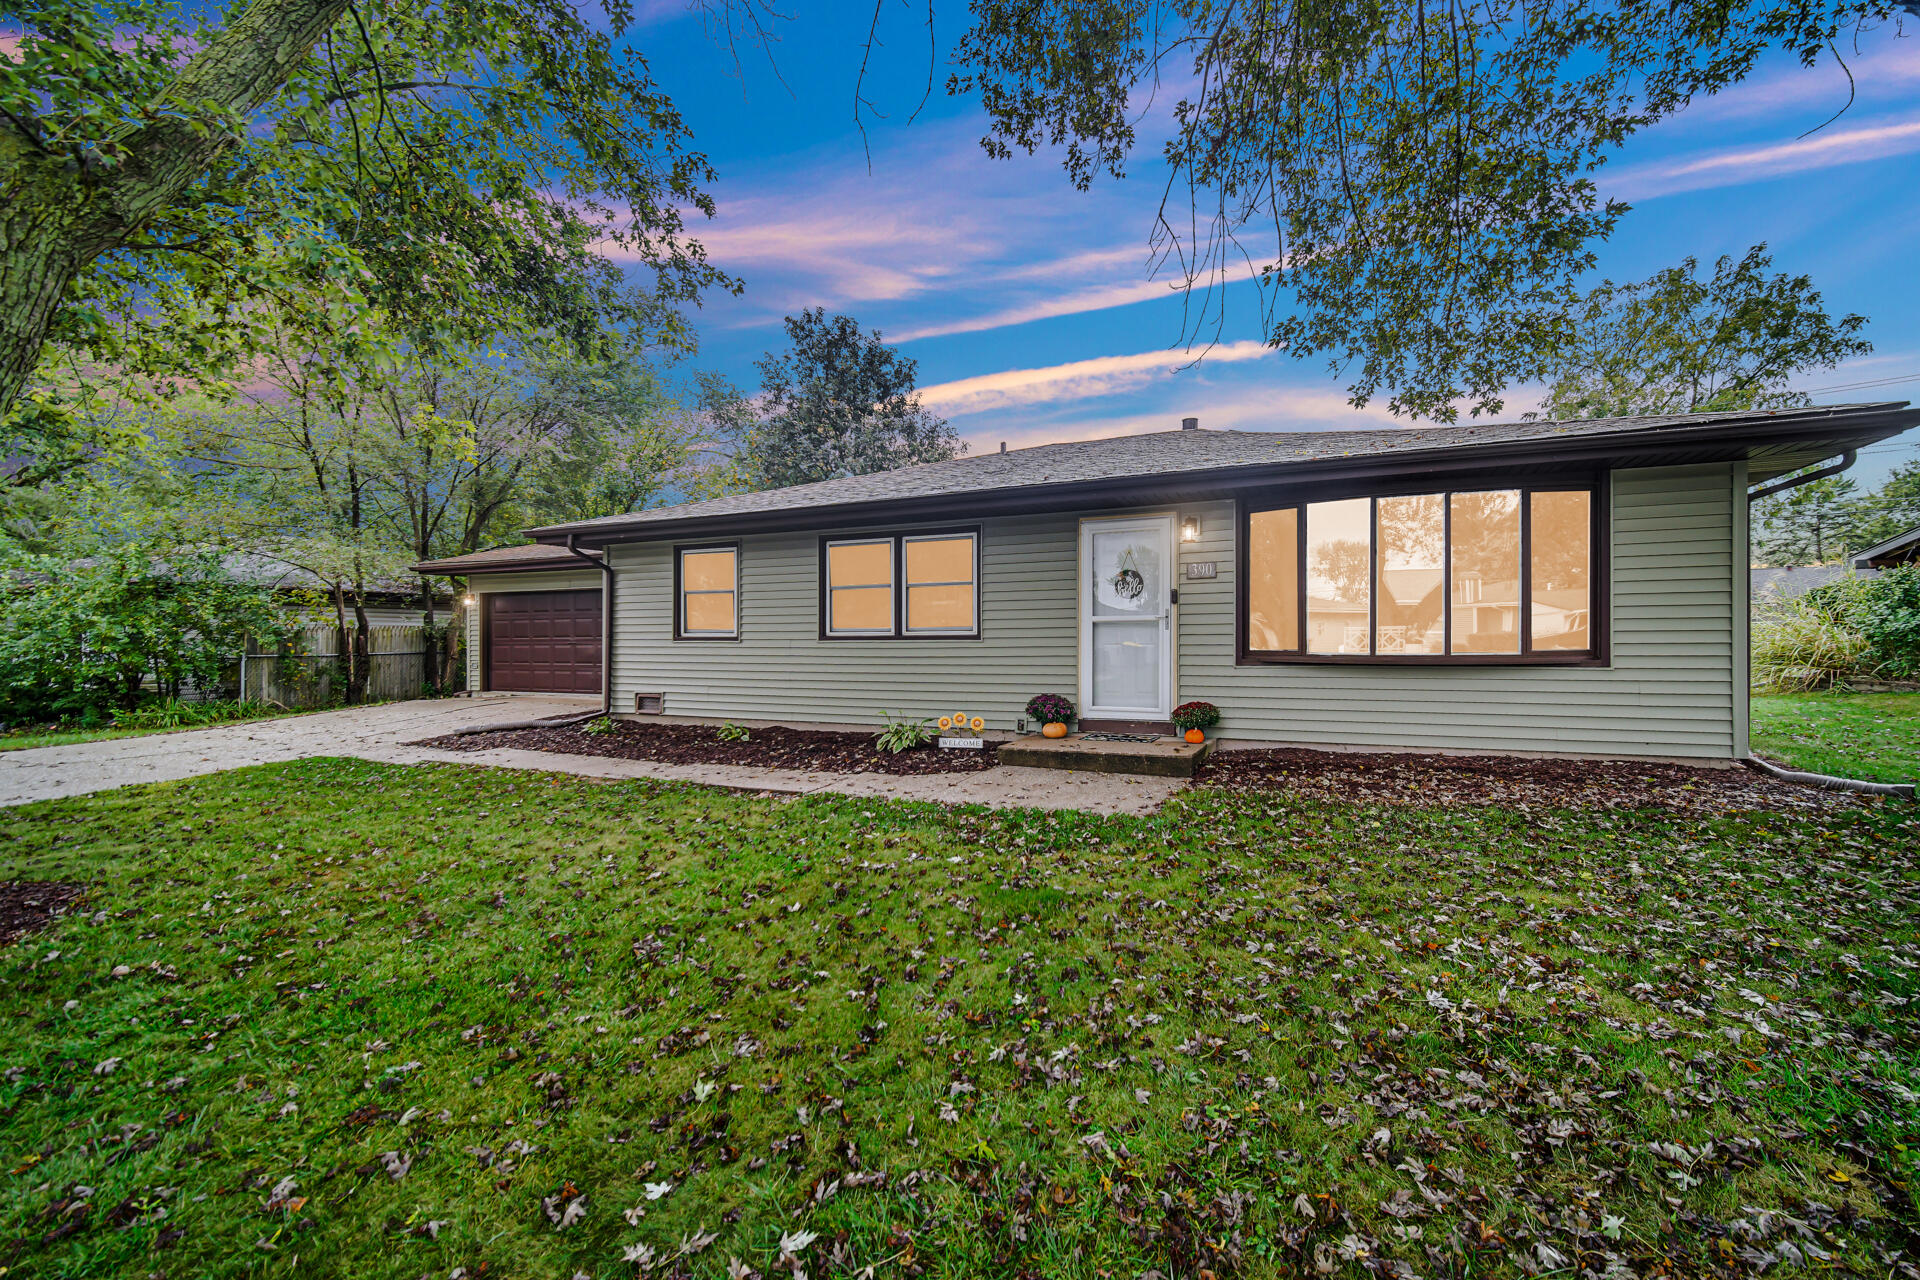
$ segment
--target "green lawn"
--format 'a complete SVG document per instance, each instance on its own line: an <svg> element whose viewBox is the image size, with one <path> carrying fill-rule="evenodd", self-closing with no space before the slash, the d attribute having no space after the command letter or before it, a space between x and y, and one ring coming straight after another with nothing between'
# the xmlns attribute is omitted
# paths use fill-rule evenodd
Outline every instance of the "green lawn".
<svg viewBox="0 0 1920 1280"><path fill-rule="evenodd" d="M786 802L659 784L321 759L29 807L0 823L0 875L87 880L91 898L61 925L1 951L0 1265L8 1275L509 1277L789 1275L782 1243L813 1276L1055 1276L1389 1274L1395 1260L1422 1276L1604 1271L1735 1274L1808 1248L1859 1274L1889 1275L1920 1220L1909 1197L1920 1102L1920 820L1906 804L1718 817L1309 804L1261 793L1189 792L1152 819L962 811L824 796Z"/></svg>
<svg viewBox="0 0 1920 1280"><path fill-rule="evenodd" d="M21 731L0 733L0 752L101 741L173 731L159 729L105 728L89 729L36 727Z"/></svg>
<svg viewBox="0 0 1920 1280"><path fill-rule="evenodd" d="M180 732L276 719L340 708L318 708L314 709L275 709L197 724L169 727L135 728L106 727L90 729L36 726L19 731L0 733L0 752L54 746L61 746L131 737ZM359 704L363 707L380 705L377 701Z"/></svg>
<svg viewBox="0 0 1920 1280"><path fill-rule="evenodd" d="M1754 751L1765 758L1793 768L1839 776L1890 782L1910 782L1920 778L1920 693L1852 694L1826 692L1752 697L1751 736Z"/></svg>

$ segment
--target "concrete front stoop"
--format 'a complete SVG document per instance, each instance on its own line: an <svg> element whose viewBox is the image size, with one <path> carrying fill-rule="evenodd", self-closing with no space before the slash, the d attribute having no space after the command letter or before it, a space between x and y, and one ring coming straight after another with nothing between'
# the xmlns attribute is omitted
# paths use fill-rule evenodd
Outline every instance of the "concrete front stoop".
<svg viewBox="0 0 1920 1280"><path fill-rule="evenodd" d="M1211 742L1192 744L1179 737L1159 737L1149 742L1099 741L1081 733L1053 740L1036 734L999 746L998 761L1003 765L1184 778L1191 778L1211 748Z"/></svg>

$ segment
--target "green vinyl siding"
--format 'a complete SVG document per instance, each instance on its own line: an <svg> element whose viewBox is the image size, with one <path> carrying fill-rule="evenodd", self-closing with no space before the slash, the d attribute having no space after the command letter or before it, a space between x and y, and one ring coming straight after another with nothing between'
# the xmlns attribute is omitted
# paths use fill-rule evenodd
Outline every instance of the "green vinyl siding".
<svg viewBox="0 0 1920 1280"><path fill-rule="evenodd" d="M1235 508L1227 501L1180 504L1177 514L1200 520L1200 540L1177 545L1181 562L1213 562L1214 579L1177 578L1175 698L1212 700L1222 708L1221 736L1235 740L1329 746L1730 758L1744 750L1743 616L1744 466L1718 465L1614 472L1611 483L1612 662L1607 668L1522 667L1235 665ZM818 533L752 535L741 538L738 640L673 641L672 542L626 544L611 550L617 574L613 706L630 712L636 692L661 693L669 716L879 724L887 713L920 717L962 711L986 717L992 729L1009 731L1033 693L1059 692L1078 699L1078 517L1120 513L1091 512L981 520L981 639L820 639ZM912 526L835 528L835 537L912 531Z"/></svg>
<svg viewBox="0 0 1920 1280"><path fill-rule="evenodd" d="M598 569L587 568L577 571L569 570L479 574L472 575L468 580L467 593L477 597L492 592L514 592L600 589L604 575ZM470 692L480 692L482 651L480 631L481 602L476 599L476 605L465 608L465 631L467 687Z"/></svg>
<svg viewBox="0 0 1920 1280"><path fill-rule="evenodd" d="M818 533L753 535L740 538L737 640L673 640L672 543L627 544L611 549L616 573L614 707L631 712L636 693L661 693L668 716L879 724L889 714L921 718L962 711L986 717L996 729L1010 730L1032 694L1051 691L1072 695L1075 676L1074 590L1077 520L1069 515L832 530L835 538L981 525L980 572L981 638L820 638Z"/></svg>
<svg viewBox="0 0 1920 1280"><path fill-rule="evenodd" d="M1222 502L1184 510L1201 517L1202 540L1182 546L1182 560L1215 562L1220 576L1212 581L1183 581L1179 639L1180 695L1220 704L1222 738L1316 745L1404 749L1568 752L1626 756L1731 758L1744 749L1737 726L1744 717L1745 687L1736 678L1736 652L1744 642L1736 585L1745 576L1744 532L1744 465L1614 471L1611 481L1611 663L1606 668L1395 666L1235 665L1233 506Z"/></svg>

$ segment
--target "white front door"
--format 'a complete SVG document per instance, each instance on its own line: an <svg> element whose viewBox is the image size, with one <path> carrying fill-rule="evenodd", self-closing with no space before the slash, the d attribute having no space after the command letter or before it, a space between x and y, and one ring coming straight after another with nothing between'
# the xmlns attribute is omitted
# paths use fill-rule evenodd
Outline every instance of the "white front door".
<svg viewBox="0 0 1920 1280"><path fill-rule="evenodd" d="M1171 603L1173 555L1173 517L1154 517L1083 521L1081 528L1081 602L1080 713L1083 718L1165 720L1171 711L1172 663Z"/></svg>

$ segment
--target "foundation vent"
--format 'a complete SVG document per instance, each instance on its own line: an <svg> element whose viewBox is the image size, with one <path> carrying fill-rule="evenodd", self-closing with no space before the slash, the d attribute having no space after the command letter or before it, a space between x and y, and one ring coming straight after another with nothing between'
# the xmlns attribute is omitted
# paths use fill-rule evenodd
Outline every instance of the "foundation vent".
<svg viewBox="0 0 1920 1280"><path fill-rule="evenodd" d="M634 709L637 714L662 714L664 710L664 693L636 693Z"/></svg>

